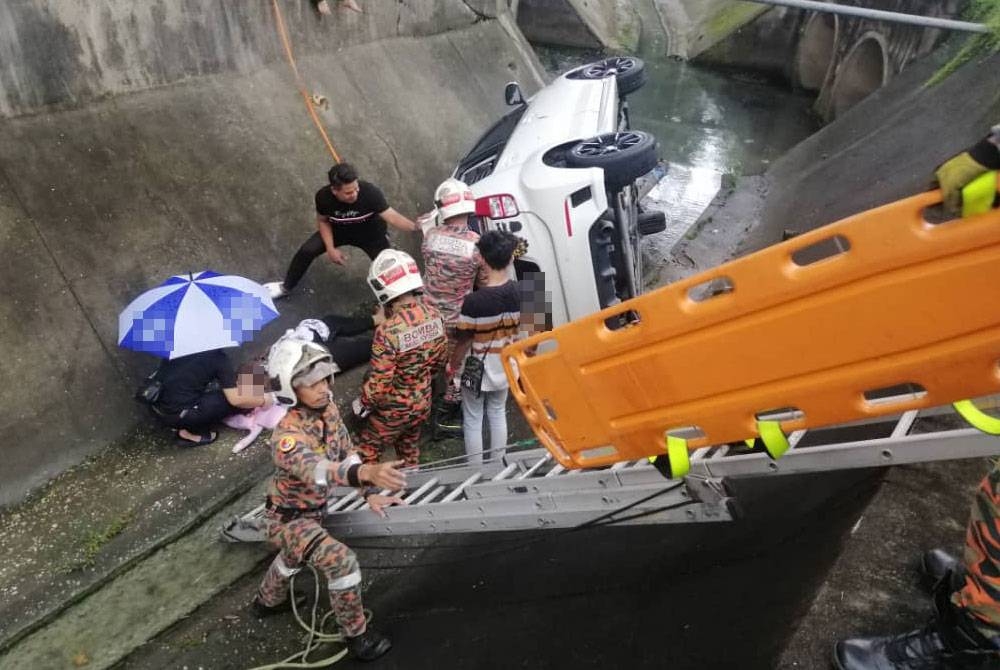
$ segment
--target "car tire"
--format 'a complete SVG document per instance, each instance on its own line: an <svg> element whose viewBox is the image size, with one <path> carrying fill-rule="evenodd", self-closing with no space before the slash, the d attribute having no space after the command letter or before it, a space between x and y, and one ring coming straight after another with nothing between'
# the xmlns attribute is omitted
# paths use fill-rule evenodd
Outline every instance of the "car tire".
<svg viewBox="0 0 1000 670"><path fill-rule="evenodd" d="M616 82L619 96L624 97L638 90L646 83L647 75L644 63L641 59L627 56L608 58L582 66L566 74L569 79L602 79L613 74L616 78Z"/></svg>
<svg viewBox="0 0 1000 670"><path fill-rule="evenodd" d="M657 164L656 139L647 133L634 130L627 130L621 132L605 134L575 143L565 155L566 166L570 168L581 168L598 167L604 170L606 185L612 189L619 189L631 183L639 177L651 171Z"/></svg>

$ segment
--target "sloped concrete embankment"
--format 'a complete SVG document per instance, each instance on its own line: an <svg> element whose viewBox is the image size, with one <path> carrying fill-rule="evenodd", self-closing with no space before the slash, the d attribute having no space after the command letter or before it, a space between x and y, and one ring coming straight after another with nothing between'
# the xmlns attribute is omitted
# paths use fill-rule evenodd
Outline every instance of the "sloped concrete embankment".
<svg viewBox="0 0 1000 670"><path fill-rule="evenodd" d="M139 417L130 396L134 381L152 365L150 358L116 349L118 312L134 295L173 274L209 268L264 280L280 277L293 251L313 229L312 194L321 185L332 160L308 116L278 36L272 4L161 0L141 4L120 0L84 6L52 0L17 0L0 4L0 239L2 250L0 314L0 429L3 433L0 506L18 500L26 491L127 432ZM541 79L533 57L510 18L487 1L435 0L366 3L364 15L344 10L321 20L304 0L280 3L307 92L326 95L331 107L317 110L338 151L384 189L394 207L411 216L429 207L432 190L467 145L502 111L502 84L518 78L531 92ZM368 294L359 278L367 265L358 253L344 272L319 261L305 281L317 294L298 299L304 312L353 311ZM263 343L287 325L282 319L258 338Z"/></svg>
<svg viewBox="0 0 1000 670"><path fill-rule="evenodd" d="M1000 117L1000 54L969 63L933 88L924 85L954 52L945 48L913 64L893 81L784 155L763 175L741 178L705 215L699 225L731 232L724 249L702 234L681 244L675 254L698 267L711 267L738 255L778 243L784 229L806 231L926 189L937 164L979 139ZM980 459L894 468L887 473L883 486L859 519L805 616L792 630L777 668L826 668L833 642L842 637L901 632L921 625L931 613L929 598L919 587L913 565L922 550L941 545L956 550L961 543L973 488L991 465ZM687 271L674 268L679 277Z"/></svg>

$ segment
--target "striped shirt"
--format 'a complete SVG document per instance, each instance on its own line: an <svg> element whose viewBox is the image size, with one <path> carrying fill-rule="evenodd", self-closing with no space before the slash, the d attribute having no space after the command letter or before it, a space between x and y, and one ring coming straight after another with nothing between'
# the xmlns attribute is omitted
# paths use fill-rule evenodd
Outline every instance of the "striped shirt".
<svg viewBox="0 0 1000 670"><path fill-rule="evenodd" d="M464 299L456 328L459 333L471 333L473 338L472 346L467 357L483 359L485 368L482 385L482 391L493 391L508 388L508 382L501 363L500 350L517 339L520 326L520 294L516 281L509 281L499 286L483 287L470 294Z"/></svg>

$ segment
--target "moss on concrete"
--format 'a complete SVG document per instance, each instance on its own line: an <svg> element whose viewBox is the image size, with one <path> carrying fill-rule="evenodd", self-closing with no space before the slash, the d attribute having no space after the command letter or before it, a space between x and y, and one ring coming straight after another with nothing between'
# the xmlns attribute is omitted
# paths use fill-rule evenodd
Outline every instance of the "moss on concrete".
<svg viewBox="0 0 1000 670"><path fill-rule="evenodd" d="M704 22L702 32L703 41L709 45L715 44L768 10L769 6L747 2L735 2L724 6Z"/></svg>
<svg viewBox="0 0 1000 670"><path fill-rule="evenodd" d="M974 59L983 57L1000 51L1000 4L995 0L971 0L964 14L968 20L983 23L990 27L990 32L976 35L968 39L956 55L937 71L927 82L927 86L933 86L941 82L962 66Z"/></svg>

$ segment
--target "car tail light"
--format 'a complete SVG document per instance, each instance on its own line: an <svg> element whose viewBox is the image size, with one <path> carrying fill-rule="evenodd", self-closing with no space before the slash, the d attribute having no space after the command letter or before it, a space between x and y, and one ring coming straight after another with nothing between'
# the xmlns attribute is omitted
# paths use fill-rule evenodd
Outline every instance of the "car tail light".
<svg viewBox="0 0 1000 670"><path fill-rule="evenodd" d="M496 195L484 196L476 200L476 215L488 217L492 219L503 219L512 217L518 215L519 211L516 201L512 195L508 194L498 194Z"/></svg>

